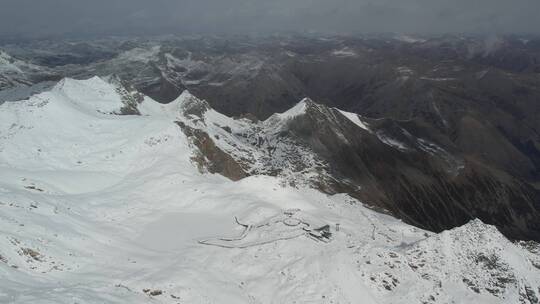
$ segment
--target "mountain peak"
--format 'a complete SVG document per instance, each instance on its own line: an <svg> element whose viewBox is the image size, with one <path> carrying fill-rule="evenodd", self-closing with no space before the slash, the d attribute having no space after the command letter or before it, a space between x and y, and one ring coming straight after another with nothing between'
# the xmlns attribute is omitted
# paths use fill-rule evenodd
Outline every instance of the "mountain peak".
<svg viewBox="0 0 540 304"><path fill-rule="evenodd" d="M87 87L93 87L96 89L101 89L105 88L111 85L101 78L97 76L92 77L87 79L76 79L67 77L62 79L55 85L53 89L59 91L68 92L76 88Z"/></svg>
<svg viewBox="0 0 540 304"><path fill-rule="evenodd" d="M288 122L297 117L305 115L308 109L314 104L312 100L308 98L304 98L299 102L295 105L286 111L281 113L276 113L269 117L264 123L267 125L272 126L273 129L277 130L281 130Z"/></svg>
<svg viewBox="0 0 540 304"><path fill-rule="evenodd" d="M307 109L313 104L312 100L308 98L304 98L294 106L288 110L282 113L278 114L282 119L286 119L291 118L305 114Z"/></svg>
<svg viewBox="0 0 540 304"><path fill-rule="evenodd" d="M185 90L174 100L168 104L168 107L173 108L175 112L181 113L185 116L193 115L202 118L203 114L211 108L209 104L205 100L201 100L192 94L187 90Z"/></svg>
<svg viewBox="0 0 540 304"><path fill-rule="evenodd" d="M95 76L90 78L81 80L70 78L65 78L56 84L50 92L62 97L62 100L66 101L80 109L84 109L86 111L104 113L116 113L125 105L122 101L122 97L118 94L116 86L99 77Z"/></svg>
<svg viewBox="0 0 540 304"><path fill-rule="evenodd" d="M286 111L281 113L276 113L266 120L272 122L277 120L282 121L287 121L296 117L304 115L311 109L315 107L319 107L320 106L311 99L307 97L300 101L292 107Z"/></svg>
<svg viewBox="0 0 540 304"><path fill-rule="evenodd" d="M504 237L498 230L495 226L484 223L482 220L477 218L472 220L466 224L460 227L458 227L448 231L450 233L457 235L462 235L471 238L480 238L483 236L488 235L495 238L505 239Z"/></svg>

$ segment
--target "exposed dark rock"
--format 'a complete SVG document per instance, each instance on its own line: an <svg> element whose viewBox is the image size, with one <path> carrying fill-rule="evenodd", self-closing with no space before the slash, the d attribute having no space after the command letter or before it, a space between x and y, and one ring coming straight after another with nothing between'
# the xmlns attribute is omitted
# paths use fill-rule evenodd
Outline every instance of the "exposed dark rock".
<svg viewBox="0 0 540 304"><path fill-rule="evenodd" d="M208 134L200 130L192 128L181 122L177 122L181 129L197 148L197 155L193 157L193 160L197 165L200 171L208 170L211 173L217 173L227 177L233 180L238 180L248 176L245 170L228 154L215 145L214 141L210 138Z"/></svg>
<svg viewBox="0 0 540 304"><path fill-rule="evenodd" d="M305 115L298 116L289 122L287 136L291 136L298 140L300 144L307 146L328 163L331 175L335 178L336 183L319 185L323 191L332 193L347 192L376 207L382 208L412 224L436 231L462 225L475 218L479 218L488 223L497 225L506 235L515 238L540 239L540 193L528 184L500 170L492 169L473 158L454 156L446 151L454 151L455 146L447 146L443 143L430 144L438 149L433 152L424 149L427 141L416 138L416 133L425 133L422 127L411 122L404 123L387 121L373 121L370 126L371 132L361 129L335 110L309 102ZM376 135L382 132L408 146L403 152L382 142ZM426 138L440 138L438 132L431 132ZM361 184L361 188L352 186Z"/></svg>

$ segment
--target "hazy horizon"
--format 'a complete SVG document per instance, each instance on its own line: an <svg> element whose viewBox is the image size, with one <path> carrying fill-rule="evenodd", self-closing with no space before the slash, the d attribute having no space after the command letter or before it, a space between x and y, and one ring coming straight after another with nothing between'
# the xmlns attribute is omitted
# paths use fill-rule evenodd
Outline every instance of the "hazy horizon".
<svg viewBox="0 0 540 304"><path fill-rule="evenodd" d="M338 0L334 1L310 0L278 0L274 1L248 0L219 1L215 0L156 0L151 2L140 0L96 0L91 2L76 0L45 0L37 2L30 0L1 0L2 6L0 13L0 35L32 37L71 35L160 34L178 33L189 34L267 34L275 32L310 32L352 34L393 32L427 34L462 33L495 34L540 34L540 18L536 17L540 9L540 1L530 0L505 1L499 0L446 1L438 0Z"/></svg>

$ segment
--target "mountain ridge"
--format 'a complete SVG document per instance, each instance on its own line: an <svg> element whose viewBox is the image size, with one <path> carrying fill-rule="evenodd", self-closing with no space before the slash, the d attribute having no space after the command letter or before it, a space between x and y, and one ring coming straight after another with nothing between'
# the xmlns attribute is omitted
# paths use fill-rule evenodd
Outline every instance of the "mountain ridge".
<svg viewBox="0 0 540 304"><path fill-rule="evenodd" d="M55 88L24 100L0 105L0 232L0 259L1 301L20 303L43 301L58 303L84 302L123 303L176 303L180 300L191 303L246 303L275 301L393 303L400 301L533 304L538 295L540 257L533 244L511 243L495 228L478 221L438 234L411 226L388 215L374 211L347 194L325 194L300 184L291 187L289 181L294 168L279 177L252 173L234 182L218 174L199 173L211 167L198 167L195 158L201 150L178 124L206 134L226 155L233 155L233 144L245 143L239 148L257 146L257 142L232 142L234 134L250 131L253 123L247 119L231 119L210 108L186 92L172 106L160 104L145 96L137 105L138 114L124 115L117 111L124 106L122 89L101 79L67 81ZM301 111L296 110L277 121L259 122L256 126L276 136L277 150L287 148L287 138L278 141L282 129L275 127L302 122L307 116L339 118L364 134L377 138L338 112L310 103ZM329 243L320 242L302 234L290 239L282 239L295 224L294 213L300 213L309 224L326 223L332 235ZM246 232L258 242L244 248L213 247L197 242L212 236L241 234L243 227L237 223L262 227ZM231 140L230 145L214 136ZM246 135L245 141L255 138ZM284 216L290 220L279 221Z"/></svg>
<svg viewBox="0 0 540 304"><path fill-rule="evenodd" d="M233 159L237 164L233 179L254 174L282 175L291 184L306 184L328 193L346 192L380 210L384 210L412 224L437 231L461 225L476 217L495 224L510 237L538 239L538 224L533 215L538 212L538 192L526 184L499 171L494 171L473 159L458 155L450 148L427 139L437 139L437 133L429 137L417 137L410 133L420 129L410 127L411 122L400 122L387 119L371 120L348 114L334 108L329 108L318 104L309 99L304 99L283 114L276 114L259 123L227 118L212 110L195 115L189 133L196 141L213 142L211 151L202 151L202 156L218 149L233 158L226 158L229 165ZM214 168L209 172L229 175ZM198 135L194 134L193 128L198 130Z"/></svg>

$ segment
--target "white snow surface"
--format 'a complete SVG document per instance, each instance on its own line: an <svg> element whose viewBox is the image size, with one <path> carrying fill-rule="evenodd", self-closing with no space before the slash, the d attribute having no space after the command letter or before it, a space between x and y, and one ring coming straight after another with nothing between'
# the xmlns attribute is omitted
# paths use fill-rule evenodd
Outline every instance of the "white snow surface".
<svg viewBox="0 0 540 304"><path fill-rule="evenodd" d="M371 131L370 130L367 123L366 123L361 120L359 115L355 113L347 112L341 110L337 110L355 124L361 128L367 131Z"/></svg>
<svg viewBox="0 0 540 304"><path fill-rule="evenodd" d="M355 51L350 48L346 47L332 51L332 55L339 57L355 57L359 55L355 52Z"/></svg>
<svg viewBox="0 0 540 304"><path fill-rule="evenodd" d="M376 134L380 141L387 145L392 147L400 151L405 152L412 150L406 145L406 144L395 139L387 135L383 132L378 132Z"/></svg>
<svg viewBox="0 0 540 304"><path fill-rule="evenodd" d="M298 116L304 115L306 112L307 107L307 103L311 101L307 98L305 98L293 107L286 111L282 113L277 113L271 116L268 120L273 122L276 121L286 122L289 120Z"/></svg>
<svg viewBox="0 0 540 304"><path fill-rule="evenodd" d="M161 105L147 97L139 106L140 116L113 115L124 105L114 86L98 78L87 80L64 80L51 90L25 100L0 104L0 303L532 303L522 295L539 296L540 272L532 263L540 257L508 241L495 229L478 221L440 234L424 231L364 207L361 202L342 194L329 196L308 188L286 186L279 178L259 175L233 182L219 175L201 174L191 160L195 149L174 121L206 129L211 135L232 136L221 127L230 126L231 133L247 131L248 121L231 119L209 108L201 119L182 113L198 104L198 99L186 92L170 105ZM200 240L228 234L237 236L243 229L233 221L235 216L247 223L256 223L293 208L299 208L305 216L330 225L333 235L330 243L317 242L304 236L243 248L224 248L199 244ZM302 113L301 105L282 118ZM273 127L268 120L258 127ZM219 142L226 149L227 139Z"/></svg>

